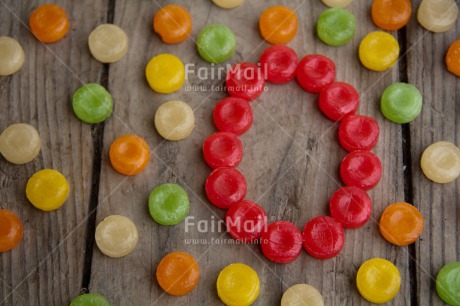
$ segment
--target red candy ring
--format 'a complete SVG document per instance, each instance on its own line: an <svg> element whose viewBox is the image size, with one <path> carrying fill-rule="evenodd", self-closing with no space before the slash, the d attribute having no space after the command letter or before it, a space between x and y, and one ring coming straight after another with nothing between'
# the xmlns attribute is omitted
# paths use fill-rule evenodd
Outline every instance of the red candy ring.
<svg viewBox="0 0 460 306"><path fill-rule="evenodd" d="M219 102L215 107L213 113L214 122L218 130L222 132L230 132L234 133L238 135L245 133L251 126L253 121L253 117L252 110L249 104L246 100L240 98L232 97L226 97Z"/></svg>
<svg viewBox="0 0 460 306"><path fill-rule="evenodd" d="M268 82L276 84L283 84L287 83L295 78L296 74L297 64L298 60L298 56L294 50L284 45L274 45L267 48L263 53L260 58L260 62L262 71L266 78Z"/></svg>
<svg viewBox="0 0 460 306"><path fill-rule="evenodd" d="M247 189L247 184L244 176L237 170L233 168L217 168L207 178L205 185L205 189L207 197L212 204L219 208L228 209L231 205L244 199Z"/></svg>
<svg viewBox="0 0 460 306"><path fill-rule="evenodd" d="M288 263L294 261L300 254L302 247L302 236L300 230L292 223L285 221L280 221L269 224L266 231L261 235L261 246L263 254L270 260L277 263Z"/></svg>
<svg viewBox="0 0 460 306"><path fill-rule="evenodd" d="M251 101L259 97L264 90L265 84L265 80L261 68L251 63L247 62L236 64L228 71L226 79L226 85L227 91L231 97L232 96L244 99Z"/></svg>
<svg viewBox="0 0 460 306"><path fill-rule="evenodd" d="M340 82L336 82L329 85L322 90L319 96L319 106L321 110L326 116L332 120L337 121L341 120L345 116L349 114L355 113L358 107L359 103L359 95L355 88L347 83Z"/></svg>
<svg viewBox="0 0 460 306"><path fill-rule="evenodd" d="M303 241L303 245L306 251L312 256L319 259L328 259L338 255L343 247L344 243L344 232L341 224L332 218L327 216L319 216L311 220L306 224L302 234Z"/></svg>
<svg viewBox="0 0 460 306"><path fill-rule="evenodd" d="M263 208L251 201L244 200L231 205L226 215L226 222L227 230L231 236L235 239L246 243L253 242L260 238L262 232L266 230L267 224L267 215Z"/></svg>
<svg viewBox="0 0 460 306"><path fill-rule="evenodd" d="M354 229L363 226L370 218L372 210L372 203L370 198L366 192L359 188L352 186L347 186L341 188L334 193L330 200L330 210L331 216L345 228Z"/></svg>
<svg viewBox="0 0 460 306"><path fill-rule="evenodd" d="M342 161L340 168L340 174L343 182L348 186L355 186L365 190L371 189L377 185L382 175L382 166L378 157L369 151L354 151L356 152L349 153Z"/></svg>
<svg viewBox="0 0 460 306"><path fill-rule="evenodd" d="M237 136L236 134L227 132L218 132L209 136L204 142L203 147L204 158L206 162L210 167L214 169L222 167L235 167L241 162L243 154L243 148L241 140Z"/></svg>
<svg viewBox="0 0 460 306"><path fill-rule="evenodd" d="M328 58L324 56L320 55L307 55L300 61L298 65L296 74L297 80L300 86L306 91L312 93L319 93L324 88L333 82L334 82L336 75L336 68L334 62Z"/></svg>
<svg viewBox="0 0 460 306"><path fill-rule="evenodd" d="M375 147L378 141L380 131L379 126L376 120L370 117L358 115L349 115L342 119L339 129L339 141L342 147L346 150L350 152L361 150L370 150Z"/></svg>

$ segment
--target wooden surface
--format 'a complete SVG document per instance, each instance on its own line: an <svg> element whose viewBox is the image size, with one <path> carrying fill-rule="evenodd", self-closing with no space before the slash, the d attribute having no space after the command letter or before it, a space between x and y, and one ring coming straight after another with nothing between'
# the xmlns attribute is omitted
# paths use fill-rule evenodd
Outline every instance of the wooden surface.
<svg viewBox="0 0 460 306"><path fill-rule="evenodd" d="M434 35L423 30L413 17L407 28L393 33L407 53L393 68L384 73L370 72L361 66L357 57L357 49L362 38L369 32L377 29L370 19L371 1L356 1L347 8L356 15L358 27L354 39L345 46L335 48L324 45L315 35L315 21L326 7L318 0L273 1L250 0L232 12L220 9L207 0L181 1L100 0L58 1L69 13L72 28L65 39L53 45L42 45L26 30L28 16L42 1L0 0L0 34L14 37L22 44L26 55L25 66L14 76L0 78L0 132L12 123L27 122L37 127L43 141L42 153L34 162L23 166L11 165L0 157L0 207L14 211L22 220L25 230L23 242L12 251L0 254L0 305L66 305L81 292L91 291L104 295L114 305L221 305L214 285L219 271L230 263L242 262L251 266L258 272L261 282L261 293L254 305L279 305L282 293L296 283L310 283L322 292L326 305L369 305L360 297L355 285L356 271L364 261L374 257L386 258L398 265L402 278L401 291L389 305L443 305L435 292L433 278L446 262L460 260L458 181L444 185L433 184L420 172L419 161L424 148L435 141L445 140L460 144L458 124L460 80L445 70L444 55L449 45L456 39L459 26L447 33ZM169 95L159 95L149 89L144 76L145 66L152 56L165 52L177 55L184 62L210 68L196 53L194 40L205 25L222 22L234 30L238 49L229 63L256 61L268 45L260 38L257 27L258 17L264 9L275 4L283 4L296 10L300 22L297 37L288 44L301 56L314 53L326 54L337 64L337 79L354 85L361 94L360 114L373 116L380 124L381 138L374 151L382 160L384 171L380 184L369 193L374 205L372 220L360 229L346 231L345 247L338 257L324 261L313 259L304 250L296 261L287 265L274 264L265 259L257 245L235 245L224 231L201 233L196 225L199 219L217 223L226 214L206 201L203 185L210 170L203 161L201 147L203 140L215 130L212 121L212 108L225 94L211 89L221 84L222 80L203 80L192 74L180 91ZM304 92L294 81L287 85L268 85L268 92L252 104L255 120L252 128L241 137L244 145L244 160L238 168L248 180L248 198L264 207L271 221L283 219L294 223L301 229L312 217L328 214L328 199L341 185L338 170L341 159L347 154L337 142L337 125L325 118L316 105L317 96ZM418 207L427 220L421 240L408 247L393 247L380 236L377 223L385 206L397 201L408 201ZM201 281L193 293L183 297L170 297L160 289L154 277L156 266L163 256L172 251L187 251L197 258L201 271ZM184 187L189 194L194 225L187 232L185 222L172 227L159 226L148 216L147 197L154 187L163 183L177 183ZM47 213L38 211L27 202L24 191L27 178L42 168L53 168L62 172L69 180L72 190L67 203L58 211ZM135 221L139 234L139 244L129 256L117 260L104 256L94 244L94 229L99 222L110 214L121 214ZM379 110L379 96L387 86L398 81L408 81L420 88L424 96L424 108L421 116L409 125L401 126L385 120ZM80 122L71 111L71 96L78 87L87 82L98 82L107 87L114 97L115 107L113 114L105 123L92 126ZM129 132L144 137L152 149L151 162L144 172L134 177L124 177L113 170L108 159L108 149L115 138ZM161 103L175 99L185 100L195 111L197 125L191 137L179 142L166 142L156 133L153 123L155 110ZM92 29L103 22L112 22L122 27L131 39L128 55L118 63L104 66L92 58L87 48L87 38ZM194 22L192 38L178 45L164 45L153 32L151 25L153 15L160 7L172 3L181 4L190 11Z"/></svg>

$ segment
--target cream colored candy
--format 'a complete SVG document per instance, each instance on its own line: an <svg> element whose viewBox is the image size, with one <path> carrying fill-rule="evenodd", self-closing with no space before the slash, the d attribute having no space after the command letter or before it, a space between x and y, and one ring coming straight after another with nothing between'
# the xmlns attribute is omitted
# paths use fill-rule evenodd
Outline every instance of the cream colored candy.
<svg viewBox="0 0 460 306"><path fill-rule="evenodd" d="M24 52L19 42L12 38L3 35L0 39L0 76L8 76L15 73L21 68L23 64L25 59Z"/></svg>
<svg viewBox="0 0 460 306"><path fill-rule="evenodd" d="M6 160L14 164L24 164L31 161L39 154L41 146L41 140L39 135L35 128L28 124L20 123L18 124L14 124L8 127L0 136L0 151Z"/></svg>
<svg viewBox="0 0 460 306"><path fill-rule="evenodd" d="M437 183L446 183L454 181L460 174L460 149L450 142L441 141L433 144L426 148L421 157L421 167L425 175L431 180Z"/></svg>
<svg viewBox="0 0 460 306"><path fill-rule="evenodd" d="M119 27L115 25L111 24L102 24L92 31L90 35L88 40L89 48L94 58L99 61L103 63L112 63L118 61L124 57L128 50L128 38L125 32Z"/></svg>
<svg viewBox="0 0 460 306"><path fill-rule="evenodd" d="M127 255L132 252L136 245L138 240L138 233L135 225L131 220L126 217L118 215L112 215L105 218L96 228L95 239L98 247L102 253L110 257L117 258Z"/></svg>
<svg viewBox="0 0 460 306"><path fill-rule="evenodd" d="M192 132L195 126L195 119L193 111L191 107L183 101L174 100L162 104L157 110L155 116L155 126L159 134L166 139L175 141L187 138Z"/></svg>
<svg viewBox="0 0 460 306"><path fill-rule="evenodd" d="M425 28L430 31L435 32L445 32L451 29L454 25L457 19L458 15L458 7L455 0L423 0L418 10L417 17L420 24Z"/></svg>
<svg viewBox="0 0 460 306"><path fill-rule="evenodd" d="M241 5L244 1L245 0L212 0L214 4L222 8L227 9L231 9Z"/></svg>
<svg viewBox="0 0 460 306"><path fill-rule="evenodd" d="M283 295L281 302L281 306L324 306L324 301L322 296L319 291L315 288L309 285L305 284L297 284L287 289Z"/></svg>
<svg viewBox="0 0 460 306"><path fill-rule="evenodd" d="M354 0L322 0L324 4L330 7L336 8L337 7L342 8L347 6Z"/></svg>

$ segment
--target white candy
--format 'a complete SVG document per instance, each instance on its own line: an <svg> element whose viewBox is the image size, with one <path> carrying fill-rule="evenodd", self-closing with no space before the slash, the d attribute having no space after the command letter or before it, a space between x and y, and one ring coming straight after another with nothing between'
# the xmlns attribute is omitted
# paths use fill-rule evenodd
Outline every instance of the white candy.
<svg viewBox="0 0 460 306"><path fill-rule="evenodd" d="M136 245L138 240L138 233L135 224L129 219L123 216L117 215L112 215L107 217L101 222L100 222L96 228L95 239L98 247L102 253L110 257L117 258L127 255L132 252Z"/></svg>
<svg viewBox="0 0 460 306"><path fill-rule="evenodd" d="M430 31L435 32L445 32L451 29L454 25L457 19L458 15L458 7L455 0L423 0L418 10L417 17L420 24L425 28Z"/></svg>
<svg viewBox="0 0 460 306"><path fill-rule="evenodd" d="M22 66L24 62L25 58L24 52L19 42L12 38L3 35L0 39L0 76L8 76L13 74L19 70Z"/></svg>
<svg viewBox="0 0 460 306"><path fill-rule="evenodd" d="M102 24L92 31L88 39L89 48L94 58L99 61L103 63L112 63L118 61L124 57L128 50L128 38L125 32L119 27L115 25L111 24Z"/></svg>
<svg viewBox="0 0 460 306"><path fill-rule="evenodd" d="M155 116L155 126L159 134L165 139L175 141L187 138L192 132L195 126L195 119L193 111L189 105L182 101L173 100L162 104L157 110Z"/></svg>
<svg viewBox="0 0 460 306"><path fill-rule="evenodd" d="M231 9L236 7L240 5L245 1L243 0L212 0L214 4L222 8L227 9Z"/></svg>
<svg viewBox="0 0 460 306"><path fill-rule="evenodd" d="M324 4L330 7L335 8L337 7L342 8L347 6L354 0L322 0Z"/></svg>

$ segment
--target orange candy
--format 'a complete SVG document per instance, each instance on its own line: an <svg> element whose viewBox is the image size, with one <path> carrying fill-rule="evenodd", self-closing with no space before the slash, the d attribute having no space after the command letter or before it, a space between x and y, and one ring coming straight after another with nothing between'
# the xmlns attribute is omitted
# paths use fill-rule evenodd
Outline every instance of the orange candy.
<svg viewBox="0 0 460 306"><path fill-rule="evenodd" d="M50 4L45 4L40 6L34 11L30 17L29 22L30 27L32 32L39 41L46 43L53 43L58 41L64 37L67 33L69 29L70 25L68 17L64 9L58 5Z"/></svg>
<svg viewBox="0 0 460 306"><path fill-rule="evenodd" d="M187 39L190 35L192 28L192 19L188 11L184 7L177 5L167 5L159 10L154 17L153 24L154 30L161 38L165 43L174 44L179 43Z"/></svg>
<svg viewBox="0 0 460 306"><path fill-rule="evenodd" d="M285 44L292 40L296 34L298 29L298 21L296 13L291 9L287 7L283 6L272 6L264 11L260 17L259 26L262 37L268 42L274 44Z"/></svg>
<svg viewBox="0 0 460 306"><path fill-rule="evenodd" d="M409 21L412 12L412 8L410 0L374 0L372 7L372 18L374 22L379 28L390 31L399 29L405 26Z"/></svg>
<svg viewBox="0 0 460 306"><path fill-rule="evenodd" d="M21 240L23 236L23 228L21 223L17 216L13 213L11 211L2 209L0 212L0 253L8 251L14 248Z"/></svg>
<svg viewBox="0 0 460 306"><path fill-rule="evenodd" d="M179 252L174 252L165 256L160 262L157 268L156 275L159 284L162 289L170 295L179 296L185 295L191 292L197 285L200 277L200 273L198 265L193 256L187 253Z"/></svg>
<svg viewBox="0 0 460 306"><path fill-rule="evenodd" d="M137 175L145 169L150 159L150 148L143 138L131 134L127 134L116 139L111 145L109 155L111 163L114 169L120 173L126 175Z"/></svg>
<svg viewBox="0 0 460 306"><path fill-rule="evenodd" d="M446 58L447 69L452 73L460 77L460 40L457 40L450 46L447 53Z"/></svg>

